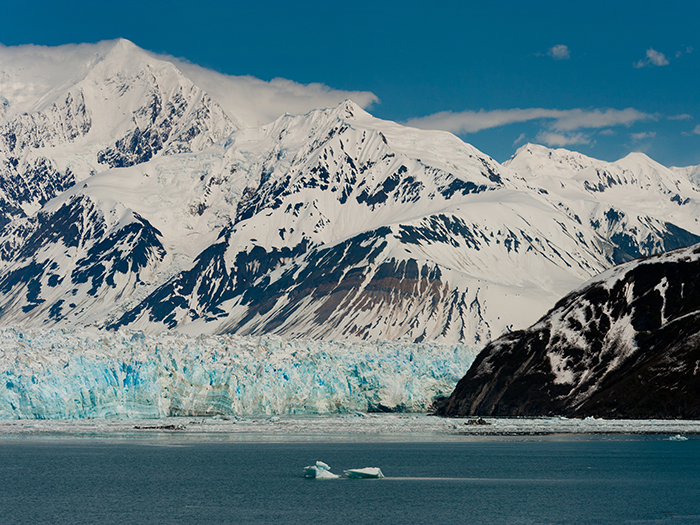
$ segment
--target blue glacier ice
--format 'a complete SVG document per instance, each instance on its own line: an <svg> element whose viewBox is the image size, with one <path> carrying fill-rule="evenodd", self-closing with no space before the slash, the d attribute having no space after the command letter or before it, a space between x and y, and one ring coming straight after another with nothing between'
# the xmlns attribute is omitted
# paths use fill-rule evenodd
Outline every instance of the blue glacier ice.
<svg viewBox="0 0 700 525"><path fill-rule="evenodd" d="M172 416L227 416L290 414L328 414L386 410L412 412L425 411L436 396L448 395L473 361L480 347L458 344L379 342L359 343L285 339L269 336L257 338L233 336L194 337L172 332L151 336L135 331L122 331L113 333L58 330L38 331L5 328L0 330L0 419L157 418Z"/></svg>

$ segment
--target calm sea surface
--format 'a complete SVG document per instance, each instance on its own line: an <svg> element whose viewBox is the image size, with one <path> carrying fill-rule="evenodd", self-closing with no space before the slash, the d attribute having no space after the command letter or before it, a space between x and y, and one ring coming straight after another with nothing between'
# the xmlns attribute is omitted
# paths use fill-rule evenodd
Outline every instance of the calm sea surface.
<svg viewBox="0 0 700 525"><path fill-rule="evenodd" d="M475 440L443 443L297 443L195 442L86 439L0 439L0 524L99 524L330 523L356 524L361 523L558 523L700 523L700 439L693 435L689 441L668 441L666 436L613 436ZM339 475L344 468L380 466L387 478L380 480L310 480L302 478L302 467L323 459Z"/></svg>

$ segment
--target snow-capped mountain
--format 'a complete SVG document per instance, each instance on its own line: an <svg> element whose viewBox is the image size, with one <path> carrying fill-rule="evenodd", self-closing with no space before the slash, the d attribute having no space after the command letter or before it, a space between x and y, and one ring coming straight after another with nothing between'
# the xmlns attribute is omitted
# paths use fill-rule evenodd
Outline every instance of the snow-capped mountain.
<svg viewBox="0 0 700 525"><path fill-rule="evenodd" d="M5 109L0 127L0 222L7 223L10 219L25 217L77 182L105 169L130 166L144 162L155 156L202 150L227 136L238 127L226 114L220 106L169 63L153 59L127 40L97 46L95 54L69 78L63 70L59 85L35 86L35 78L44 79L41 66L53 58L50 52L33 60L27 59L29 71L3 71L0 93ZM27 99L22 90L37 91L35 99ZM2 48L0 55L10 53L12 48Z"/></svg>
<svg viewBox="0 0 700 525"><path fill-rule="evenodd" d="M510 333L486 346L439 412L444 415L476 415L531 416L553 415L631 418L670 418L697 419L700 415L700 288L696 280L700 267L700 247L694 246L658 256L625 263L605 272L559 301L549 313L527 330Z"/></svg>
<svg viewBox="0 0 700 525"><path fill-rule="evenodd" d="M613 261L618 263L692 244L697 241L695 236L687 237L684 232L698 232L697 200L700 196L698 186L688 176L690 171L682 172L664 167L641 153L632 153L620 160L612 163L589 158L581 154L560 149L551 150L542 146L529 144L519 149L505 165L525 176L530 186L544 189L547 200L578 221L588 225L603 238L611 242L613 250L610 254Z"/></svg>
<svg viewBox="0 0 700 525"><path fill-rule="evenodd" d="M61 71L54 81L33 86L29 73L39 67L28 56L26 69L2 73L13 81L0 86L5 109L0 120L3 228L0 232L0 322L28 327L67 327L132 328L153 332L168 328L184 332L321 338L439 340L484 343L505 331L530 325L561 296L615 263L700 242L698 189L685 172L665 168L639 153L611 164L571 152L527 144L502 165L449 133L413 129L375 118L352 102L299 115L284 115L262 127L246 127L227 97L226 109L172 63L144 52L128 41L103 43L71 60L75 72ZM8 89L24 83L33 89Z"/></svg>

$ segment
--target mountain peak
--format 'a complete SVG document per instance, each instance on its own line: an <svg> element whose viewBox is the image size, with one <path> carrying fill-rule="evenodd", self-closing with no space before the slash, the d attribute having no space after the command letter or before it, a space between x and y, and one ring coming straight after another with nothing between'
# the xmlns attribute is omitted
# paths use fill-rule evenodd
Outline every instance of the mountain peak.
<svg viewBox="0 0 700 525"><path fill-rule="evenodd" d="M502 164L515 170L527 178L533 177L544 174L569 174L586 169L596 163L597 161L580 153L561 148L553 149L537 144L528 143L520 147L510 159Z"/></svg>
<svg viewBox="0 0 700 525"><path fill-rule="evenodd" d="M521 155L529 155L536 156L543 155L548 156L553 150L542 145L534 143L526 143L517 149L515 153L511 157L509 160L511 160Z"/></svg>
<svg viewBox="0 0 700 525"><path fill-rule="evenodd" d="M650 158L649 156L642 152L635 151L630 153L621 159L615 162L620 165L626 164L643 165L649 165L662 166L657 162Z"/></svg>
<svg viewBox="0 0 700 525"><path fill-rule="evenodd" d="M165 69L175 71L182 75L176 67L170 62L157 58L127 39L120 38L112 42L113 43L97 62L94 69L100 70L105 74L106 78L117 76L123 77L128 76L135 76L148 67L155 69Z"/></svg>
<svg viewBox="0 0 700 525"><path fill-rule="evenodd" d="M554 159L556 160L568 158L573 159L584 159L593 160L588 157L580 153L562 148L553 149L540 144L532 143L528 143L518 148L515 153L506 163L510 163L516 159L525 157Z"/></svg>
<svg viewBox="0 0 700 525"><path fill-rule="evenodd" d="M341 103L332 111L333 115L342 120L354 120L365 117L370 117L372 116L350 99L347 99Z"/></svg>
<svg viewBox="0 0 700 525"><path fill-rule="evenodd" d="M127 52L135 50L143 51L142 49L128 39L122 38L121 37L112 41L114 44L112 48L113 51L118 51Z"/></svg>
<svg viewBox="0 0 700 525"><path fill-rule="evenodd" d="M632 152L623 158L615 162L614 164L624 169L636 172L636 173L663 174L669 171L669 169L652 159L644 153L640 152Z"/></svg>

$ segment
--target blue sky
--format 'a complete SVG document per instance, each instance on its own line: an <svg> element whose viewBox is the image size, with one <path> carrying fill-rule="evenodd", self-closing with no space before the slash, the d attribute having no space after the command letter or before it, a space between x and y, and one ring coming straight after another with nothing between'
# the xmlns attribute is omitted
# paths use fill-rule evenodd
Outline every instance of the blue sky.
<svg viewBox="0 0 700 525"><path fill-rule="evenodd" d="M110 3L65 0L15 2L4 6L0 22L0 42L6 45L30 44L53 45L125 38L146 49L176 56L230 75L251 75L264 80L280 77L303 83L319 82L336 89L373 92L379 100L368 109L377 117L453 132L501 162L527 141L563 147L612 161L634 151L643 151L665 165L700 165L700 1L559 1L463 2L374 1L340 2L303 0L291 1L123 1Z"/></svg>

